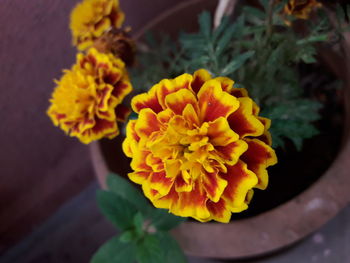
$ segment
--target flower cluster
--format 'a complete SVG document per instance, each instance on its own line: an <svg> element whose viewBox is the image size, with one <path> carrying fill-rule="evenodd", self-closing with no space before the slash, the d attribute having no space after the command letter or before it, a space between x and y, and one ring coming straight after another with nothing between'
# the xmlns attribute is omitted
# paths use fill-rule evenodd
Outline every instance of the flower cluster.
<svg viewBox="0 0 350 263"><path fill-rule="evenodd" d="M124 21L124 13L120 9L118 0L84 0L75 7L71 14L70 28L72 32L73 38L73 44L77 46L79 50L84 50L93 45L94 41L110 28L113 27L119 28Z"/></svg>
<svg viewBox="0 0 350 263"><path fill-rule="evenodd" d="M124 98L132 89L125 67L124 62L110 54L103 54L92 48L85 55L80 52L77 56L77 62L70 70L66 70L60 80L56 81L57 86L52 95L51 104L47 112L55 125L60 127L71 136L75 136L79 138L81 142L86 143L106 137L112 138L118 135L119 131L117 121L125 121L130 110L120 104Z"/></svg>
<svg viewBox="0 0 350 263"><path fill-rule="evenodd" d="M222 77L212 78L208 72L204 69L196 71L193 75L184 74L174 79L164 79L150 89L148 93L138 95L132 99L132 108L138 114L138 119L129 121L127 128L127 135L123 145L123 149L126 155L132 158L131 166L134 171L128 175L132 181L141 185L145 196L151 200L155 207L168 209L177 216L192 217L203 222L211 220L226 222L230 221L231 213L240 212L246 209L253 194L253 188L266 189L268 182L267 167L276 163L277 159L274 151L271 147L271 137L268 131L270 120L259 116L259 108L248 95L246 89L234 88L232 79Z"/></svg>
<svg viewBox="0 0 350 263"><path fill-rule="evenodd" d="M289 2L285 5L284 10L284 14L291 15L299 19L308 19L312 11L322 6L322 4L316 0L289 0Z"/></svg>

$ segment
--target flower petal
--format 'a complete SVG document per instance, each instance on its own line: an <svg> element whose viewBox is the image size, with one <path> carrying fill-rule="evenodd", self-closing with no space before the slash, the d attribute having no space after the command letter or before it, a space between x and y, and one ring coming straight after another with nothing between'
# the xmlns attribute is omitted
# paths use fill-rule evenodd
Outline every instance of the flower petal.
<svg viewBox="0 0 350 263"><path fill-rule="evenodd" d="M150 199L155 207L160 208L167 209L171 210L171 207L175 205L178 201L179 197L178 193L176 192L174 187L172 188L171 188L168 194L164 196L160 197L158 196L151 198ZM178 215L181 216L183 215Z"/></svg>
<svg viewBox="0 0 350 263"><path fill-rule="evenodd" d="M225 77L217 77L213 79L216 80L219 82L220 82L222 90L226 92L231 93L231 91L233 87L234 81L229 78ZM231 95L233 95L232 93Z"/></svg>
<svg viewBox="0 0 350 263"><path fill-rule="evenodd" d="M259 180L258 184L255 187L263 190L267 188L268 182L268 174L266 168L277 163L277 157L274 150L270 146L263 142L257 139L245 139L248 145L248 150L242 155L241 160L248 164L248 169L254 172L257 176Z"/></svg>
<svg viewBox="0 0 350 263"><path fill-rule="evenodd" d="M230 92L230 94L236 97L237 98L244 97L248 97L248 93L246 89L244 88L232 88Z"/></svg>
<svg viewBox="0 0 350 263"><path fill-rule="evenodd" d="M178 193L180 199L174 204L173 204L170 211L177 215L188 217L193 217L200 221L207 221L210 216L210 213L207 208L206 205L208 199L204 190L199 183L195 183L194 188L193 186L193 191L189 192L182 192Z"/></svg>
<svg viewBox="0 0 350 263"><path fill-rule="evenodd" d="M166 96L165 101L166 106L172 110L175 114L181 115L187 105L191 105L194 107L192 108L197 108L197 100L193 92L187 89L182 89L177 91Z"/></svg>
<svg viewBox="0 0 350 263"><path fill-rule="evenodd" d="M157 95L159 99L159 102L163 109L166 109L166 102L165 100L168 95L182 89L188 89L190 88L190 84L193 78L190 74L185 73L171 80L167 79L162 80L162 81L155 85L155 86L157 90Z"/></svg>
<svg viewBox="0 0 350 263"><path fill-rule="evenodd" d="M119 104L116 108L115 110L116 114L116 120L121 122L125 122L127 119L131 111L129 108L121 104Z"/></svg>
<svg viewBox="0 0 350 263"><path fill-rule="evenodd" d="M175 181L175 188L177 192L189 192L193 190L192 180L189 180L189 182L187 182L184 180L182 176L178 176Z"/></svg>
<svg viewBox="0 0 350 263"><path fill-rule="evenodd" d="M162 111L162 107L159 103L156 91L157 88L155 84L147 93L145 93L137 95L132 99L131 104L133 111L137 112L138 113L143 109L148 108L152 109L155 113Z"/></svg>
<svg viewBox="0 0 350 263"><path fill-rule="evenodd" d="M222 117L221 117L210 123L209 124L207 136L209 137L209 141L212 145L217 146L225 146L232 142L237 141L239 138L238 134L233 131L230 127L226 119Z"/></svg>
<svg viewBox="0 0 350 263"><path fill-rule="evenodd" d="M136 172L129 173L128 176L131 181L138 184L142 184L147 180L150 175L151 172L143 171L134 171Z"/></svg>
<svg viewBox="0 0 350 263"><path fill-rule="evenodd" d="M160 195L163 196L167 195L169 192L173 184L174 180L173 178L166 177L166 173L164 171L160 172L152 172L149 178L149 184L150 184L152 189L157 190Z"/></svg>
<svg viewBox="0 0 350 263"><path fill-rule="evenodd" d="M213 219L219 222L224 223L228 223L230 220L231 216L231 212L228 207L227 204L227 203L224 199L220 199L217 203L215 203L209 200L207 203L207 207L211 215L210 219Z"/></svg>
<svg viewBox="0 0 350 263"><path fill-rule="evenodd" d="M226 118L232 113L239 107L239 103L237 99L226 92L222 91L221 85L218 81L214 80L209 80L203 85L198 94L200 113L200 119L205 122L213 121L220 117L224 117Z"/></svg>
<svg viewBox="0 0 350 263"><path fill-rule="evenodd" d="M157 116L153 111L152 109L146 108L140 111L138 120L137 121L135 125L135 130L138 136L143 137L147 137L151 136L153 132L157 131L160 129L161 125L157 118Z"/></svg>
<svg viewBox="0 0 350 263"><path fill-rule="evenodd" d="M215 147L216 153L217 154L224 159L226 164L230 165L234 165L245 151L248 149L248 145L245 141L241 140L237 141L233 142L225 146L217 146Z"/></svg>
<svg viewBox="0 0 350 263"><path fill-rule="evenodd" d="M218 202L224 190L227 185L227 181L222 178L217 172L211 173L206 172L206 173L202 175L202 180L203 188L205 189L207 196L210 200L214 202Z"/></svg>
<svg viewBox="0 0 350 263"><path fill-rule="evenodd" d="M199 126L199 119L198 114L194 107L193 108L192 104L188 104L183 111L183 114L182 114L184 118L187 123L191 123L193 128L194 125L195 126ZM197 106L196 108L198 108Z"/></svg>
<svg viewBox="0 0 350 263"><path fill-rule="evenodd" d="M271 133L267 130L270 128L271 124L271 120L267 118L261 117L257 117L264 126L264 131L263 135L259 136L258 139L264 142L270 146L272 145L272 138Z"/></svg>
<svg viewBox="0 0 350 263"><path fill-rule="evenodd" d="M114 85L114 89L112 93L112 94L118 101L118 103L122 103L121 102L125 97L127 95L132 91L132 87L129 81L119 81Z"/></svg>
<svg viewBox="0 0 350 263"><path fill-rule="evenodd" d="M253 172L248 169L246 164L242 161L238 161L234 166L227 166L228 170L226 174L221 176L226 179L228 184L223 193L222 198L226 200L228 206L232 212L241 212L247 208L246 198L248 191L254 187L258 182L257 176Z"/></svg>
<svg viewBox="0 0 350 263"><path fill-rule="evenodd" d="M148 155L151 154L149 150L145 149L141 149L143 150L134 151L133 153L132 160L130 164L131 168L136 171L152 171L152 169L145 161Z"/></svg>
<svg viewBox="0 0 350 263"><path fill-rule="evenodd" d="M197 94L204 83L209 80L212 79L211 75L207 70L203 69L198 69L193 75L193 79L191 83L191 87L193 91Z"/></svg>
<svg viewBox="0 0 350 263"><path fill-rule="evenodd" d="M246 97L238 98L240 103L240 107L233 113L228 117L228 121L232 129L242 137L251 136L258 136L262 135L264 131L264 127L257 117L253 115L253 102L250 98Z"/></svg>

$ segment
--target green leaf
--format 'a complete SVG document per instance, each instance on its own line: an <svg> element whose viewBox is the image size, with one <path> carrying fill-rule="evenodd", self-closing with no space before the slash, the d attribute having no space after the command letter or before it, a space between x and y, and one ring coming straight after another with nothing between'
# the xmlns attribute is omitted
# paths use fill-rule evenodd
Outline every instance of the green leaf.
<svg viewBox="0 0 350 263"><path fill-rule="evenodd" d="M122 243L130 243L132 241L137 240L138 237L137 234L136 234L134 229L132 229L130 230L124 231L124 232L120 234L119 239Z"/></svg>
<svg viewBox="0 0 350 263"><path fill-rule="evenodd" d="M136 256L138 263L165 263L163 251L161 249L159 239L154 235L150 234L146 234L143 239L138 242L137 245L136 252Z"/></svg>
<svg viewBox="0 0 350 263"><path fill-rule="evenodd" d="M182 223L186 220L186 218L173 215L166 210L164 209L155 209L152 215L152 224L157 230L168 231Z"/></svg>
<svg viewBox="0 0 350 263"><path fill-rule="evenodd" d="M120 241L118 237L114 237L111 239L99 248L97 252L95 253L90 262L91 263L133 263L135 260L135 255L136 249L134 245L132 244L127 244Z"/></svg>
<svg viewBox="0 0 350 263"><path fill-rule="evenodd" d="M243 8L243 12L250 14L262 20L264 20L266 16L266 13L257 8L249 6L244 6Z"/></svg>
<svg viewBox="0 0 350 263"><path fill-rule="evenodd" d="M241 67L250 57L254 55L255 51L248 51L244 53L235 57L234 60L233 60L221 71L221 75L226 76L231 74Z"/></svg>
<svg viewBox="0 0 350 263"><path fill-rule="evenodd" d="M139 211L138 214L137 212L133 219L133 223L135 227L136 233L141 236L144 233L143 228L144 220L142 215Z"/></svg>
<svg viewBox="0 0 350 263"><path fill-rule="evenodd" d="M156 234L160 242L160 245L161 249L164 253L164 263L186 263L187 261L186 257L183 252L176 240L169 234L165 232L159 232Z"/></svg>
<svg viewBox="0 0 350 263"><path fill-rule="evenodd" d="M147 216L153 208L143 195L140 190L139 190L135 187L128 181L120 176L114 174L110 174L107 178L107 185L110 190L115 194L119 196L133 204L137 209L143 213L143 215Z"/></svg>
<svg viewBox="0 0 350 263"><path fill-rule="evenodd" d="M328 34L320 34L322 35L317 35L308 37L300 40L298 40L296 44L298 45L302 45L310 43L319 42L323 42L327 41L329 37Z"/></svg>
<svg viewBox="0 0 350 263"><path fill-rule="evenodd" d="M133 226L132 221L137 211L135 207L131 203L124 199L111 192L99 190L97 192L97 201L102 212L106 217L109 220L118 228L124 230L131 228Z"/></svg>
<svg viewBox="0 0 350 263"><path fill-rule="evenodd" d="M287 138L292 141L298 150L302 150L302 143L304 139L310 138L319 133L318 130L314 127L312 123L320 118L318 111L320 109L321 105L317 102L306 99L295 99L297 100L277 104L272 106L267 111L266 108L262 114L272 120L270 131L273 138L273 147L284 146L284 142L283 138Z"/></svg>
<svg viewBox="0 0 350 263"><path fill-rule="evenodd" d="M211 16L209 12L205 11L199 15L199 20L200 31L205 35L207 39L209 39L211 34Z"/></svg>
<svg viewBox="0 0 350 263"><path fill-rule="evenodd" d="M219 26L214 30L213 35L213 41L214 41L226 30L229 25L229 18L230 17L224 16L221 21Z"/></svg>

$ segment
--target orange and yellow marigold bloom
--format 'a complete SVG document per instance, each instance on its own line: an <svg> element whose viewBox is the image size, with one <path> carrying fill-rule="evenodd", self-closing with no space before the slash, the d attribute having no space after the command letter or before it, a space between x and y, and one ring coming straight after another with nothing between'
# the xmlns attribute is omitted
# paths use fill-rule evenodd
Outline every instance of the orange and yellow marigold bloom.
<svg viewBox="0 0 350 263"><path fill-rule="evenodd" d="M63 75L59 81L56 81L57 86L52 94L51 103L47 113L55 125L60 127L71 136L77 137L81 142L86 143L106 137L112 138L118 135L119 131L117 121L125 121L130 110L121 104L124 98L132 89L124 63L119 59L110 54L102 54L91 48L86 55L81 53L77 55L77 63L69 70L65 70Z"/></svg>
<svg viewBox="0 0 350 263"><path fill-rule="evenodd" d="M73 9L71 15L70 28L72 33L73 39L73 44L80 50L84 50L89 47L91 47L95 40L99 37L111 27L119 28L124 21L125 15L120 9L118 0L84 0Z"/></svg>
<svg viewBox="0 0 350 263"><path fill-rule="evenodd" d="M127 135L123 145L123 149L126 155L132 158L131 167L135 171L129 174L129 178L134 182L142 185L143 192L152 202L155 207L168 209L177 216L192 217L203 222L211 220L226 222L230 221L231 213L240 212L246 209L253 193L253 188L265 189L268 181L267 167L276 163L277 159L274 151L271 147L271 137L268 131L270 120L259 116L259 108L248 95L245 89L234 88L232 80L224 77L212 78L208 72L204 69L196 71L193 75L184 74L174 79L164 79L152 87L149 92L135 96L132 101L132 108L138 114L138 119L129 121L127 128Z"/></svg>
<svg viewBox="0 0 350 263"><path fill-rule="evenodd" d="M312 11L322 6L322 4L316 0L289 0L289 2L285 5L284 10L284 14L291 15L299 19L308 19Z"/></svg>

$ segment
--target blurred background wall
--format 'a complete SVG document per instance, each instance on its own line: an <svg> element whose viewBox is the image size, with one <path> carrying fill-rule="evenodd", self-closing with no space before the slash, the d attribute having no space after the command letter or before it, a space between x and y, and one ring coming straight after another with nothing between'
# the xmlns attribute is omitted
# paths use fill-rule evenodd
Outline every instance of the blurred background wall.
<svg viewBox="0 0 350 263"><path fill-rule="evenodd" d="M46 115L50 95L54 87L53 79L61 76L62 69L70 67L75 60L75 49L71 44L71 38L69 28L69 15L71 10L78 1L67 0L61 1L48 0L44 1L34 0L29 1L11 0L2 0L0 7L0 107L1 120L0 129L0 253L4 251L34 229L66 201L86 187L94 178L92 168L90 163L88 147L79 143L76 139L64 136L63 132L53 126L50 120ZM120 0L122 8L126 14L126 20L125 25L131 25L134 30L138 29L155 16L172 6L187 0Z"/></svg>

